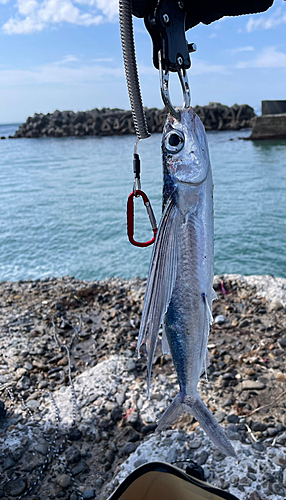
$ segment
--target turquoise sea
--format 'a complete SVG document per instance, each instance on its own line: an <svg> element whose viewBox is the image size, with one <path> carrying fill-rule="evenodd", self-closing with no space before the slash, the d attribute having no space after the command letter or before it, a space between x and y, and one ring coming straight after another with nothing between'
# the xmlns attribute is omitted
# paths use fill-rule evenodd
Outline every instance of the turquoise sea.
<svg viewBox="0 0 286 500"><path fill-rule="evenodd" d="M134 137L103 137L0 140L0 281L68 275L88 280L116 276L127 278L134 276L147 276L151 249L134 248L128 241L126 234L126 199L132 188L133 178L132 161ZM238 139L250 135L249 129L238 132L209 132L208 136L214 181L215 227L215 273L270 274L286 278L286 141L251 142ZM150 197L158 221L161 211L162 169L161 165L160 134L154 134L151 138L142 142L139 147L142 164L142 187ZM144 207L139 199L136 203L136 239L150 239L152 234ZM13 134L18 125L0 125L0 136Z"/></svg>

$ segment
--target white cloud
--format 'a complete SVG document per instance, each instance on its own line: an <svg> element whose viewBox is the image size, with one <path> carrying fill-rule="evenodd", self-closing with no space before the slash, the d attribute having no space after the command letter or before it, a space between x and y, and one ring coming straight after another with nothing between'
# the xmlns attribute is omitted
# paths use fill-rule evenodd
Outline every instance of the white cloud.
<svg viewBox="0 0 286 500"><path fill-rule="evenodd" d="M64 57L60 60L27 69L0 69L0 85L12 87L15 86L47 84L54 84L77 85L86 83L118 78L125 84L125 77L123 65L115 66L113 60L108 58L101 58L95 59L89 64L82 64L79 57L69 54ZM223 66L217 65L212 65L197 58L189 72L189 79L193 75L198 75L212 73L224 74L228 72ZM157 70L153 66L145 65L139 62L138 66L139 74L154 77L159 79ZM173 79L177 78L177 75L171 74ZM103 62L106 64L99 64Z"/></svg>
<svg viewBox="0 0 286 500"><path fill-rule="evenodd" d="M81 59L77 57L72 55L66 55L62 60L51 63L56 66L65 65L71 62L79 62L80 60Z"/></svg>
<svg viewBox="0 0 286 500"><path fill-rule="evenodd" d="M66 59L60 61L25 70L0 70L0 85L6 85L10 87L28 85L51 84L63 84L67 85L76 84L76 85L103 80L111 76L113 79L122 77L122 82L124 79L124 74L123 67L109 67L93 64L95 65L85 65L75 68L68 67L62 62Z"/></svg>
<svg viewBox="0 0 286 500"><path fill-rule="evenodd" d="M243 46L245 47L240 47L233 49L231 49L231 51L234 55L236 53L247 52L253 51L255 50L254 47L250 46Z"/></svg>
<svg viewBox="0 0 286 500"><path fill-rule="evenodd" d="M118 18L118 9L119 1L117 0L75 0L75 3L83 5L95 6L98 9L106 16L109 21L112 21Z"/></svg>
<svg viewBox="0 0 286 500"><path fill-rule="evenodd" d="M3 31L8 34L26 34L41 31L49 26L67 23L85 26L97 25L106 22L110 22L117 19L118 5L118 0L17 0L16 7L16 14L7 21L2 27ZM81 5L89 8L90 12L79 8ZM7 0L0 0L1 4ZM75 4L79 5L78 8Z"/></svg>
<svg viewBox="0 0 286 500"><path fill-rule="evenodd" d="M94 62L112 62L115 60L112 58L107 58L103 57L105 58L95 58L91 60Z"/></svg>
<svg viewBox="0 0 286 500"><path fill-rule="evenodd" d="M249 33L255 30L263 29L267 30L268 29L272 29L281 24L286 24L286 12L280 7L270 16L263 15L257 18L256 16L250 17L246 25L246 31Z"/></svg>
<svg viewBox="0 0 286 500"><path fill-rule="evenodd" d="M249 68L286 68L286 54L282 52L277 51L275 47L266 47L255 59L248 61L241 61L237 63L236 67L240 69Z"/></svg>
<svg viewBox="0 0 286 500"><path fill-rule="evenodd" d="M228 70L222 65L217 65L211 64L205 61L193 57L191 69L188 71L188 75L189 79L190 79L192 75L200 75L209 73L226 74L228 73Z"/></svg>

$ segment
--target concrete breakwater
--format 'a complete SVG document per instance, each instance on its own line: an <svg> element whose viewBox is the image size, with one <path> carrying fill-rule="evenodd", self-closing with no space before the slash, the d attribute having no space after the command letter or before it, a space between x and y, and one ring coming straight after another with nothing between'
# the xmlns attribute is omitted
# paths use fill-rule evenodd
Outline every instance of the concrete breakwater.
<svg viewBox="0 0 286 500"><path fill-rule="evenodd" d="M251 140L261 140L282 139L286 139L286 113L279 114L268 114L256 117L253 122L253 127L251 136L248 138Z"/></svg>
<svg viewBox="0 0 286 500"><path fill-rule="evenodd" d="M107 136L133 134L135 133L131 111L127 111L120 109L115 109L103 108L100 110L96 108L85 112L61 111L55 111L54 113L42 114L35 113L33 117L28 117L25 123L20 126L13 137L15 138L61 137L74 136ZM255 116L254 110L247 104L239 105L235 104L230 107L217 103L210 103L209 105L203 106L195 106L194 110L200 117L207 131L208 130L237 130L251 127L252 120ZM149 108L145 109L148 126L151 133L162 132L167 114L166 109Z"/></svg>

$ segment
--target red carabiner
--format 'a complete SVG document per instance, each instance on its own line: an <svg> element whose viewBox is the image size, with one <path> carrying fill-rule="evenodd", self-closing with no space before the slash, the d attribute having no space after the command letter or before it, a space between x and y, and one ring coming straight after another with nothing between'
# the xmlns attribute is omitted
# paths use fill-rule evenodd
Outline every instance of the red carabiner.
<svg viewBox="0 0 286 500"><path fill-rule="evenodd" d="M141 190L137 190L132 192L131 192L128 198L127 205L127 234L130 242L135 246L142 247L146 247L154 243L157 231L156 220L149 200L146 194ZM134 240L134 198L139 196L143 197L142 198L148 214L154 235L152 239L146 242L138 242Z"/></svg>

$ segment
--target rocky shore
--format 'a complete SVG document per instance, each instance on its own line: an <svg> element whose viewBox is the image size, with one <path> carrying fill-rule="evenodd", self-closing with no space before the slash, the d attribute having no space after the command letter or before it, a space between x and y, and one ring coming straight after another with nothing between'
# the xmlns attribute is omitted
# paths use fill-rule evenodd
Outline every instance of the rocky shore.
<svg viewBox="0 0 286 500"><path fill-rule="evenodd" d="M92 110L84 112L62 111L55 111L54 113L42 114L35 113L33 117L28 117L25 123L23 123L11 138L65 137L72 136L105 136L135 134L131 111L125 111L121 109L115 109L103 108L100 110L96 108ZM251 127L252 121L255 115L253 108L246 104L240 105L235 104L230 107L217 103L210 103L209 105L201 106L195 106L194 109L201 119L204 125L206 130L238 130ZM146 108L145 111L149 130L151 133L162 132L164 124L166 120L167 113L166 109Z"/></svg>
<svg viewBox="0 0 286 500"><path fill-rule="evenodd" d="M210 363L207 380L202 376L199 391L204 401L225 429L237 452L238 460L226 458L218 451L191 417L186 415L170 430L158 435L154 432L158 418L177 392L176 374L170 357L162 357L159 344L153 370L150 401L146 393L146 358L144 350L141 359L137 359L135 351L146 280L135 278L131 280L114 279L87 282L68 277L29 281L0 283L0 451L0 498L6 500L15 498L48 499L105 499L134 467L151 460L166 460L184 468L191 458L203 467L207 481L233 493L241 500L278 499L286 496L286 387L285 364L286 342L286 279L258 276L222 275L215 277L214 285L219 299L214 304L214 320L209 339Z"/></svg>

